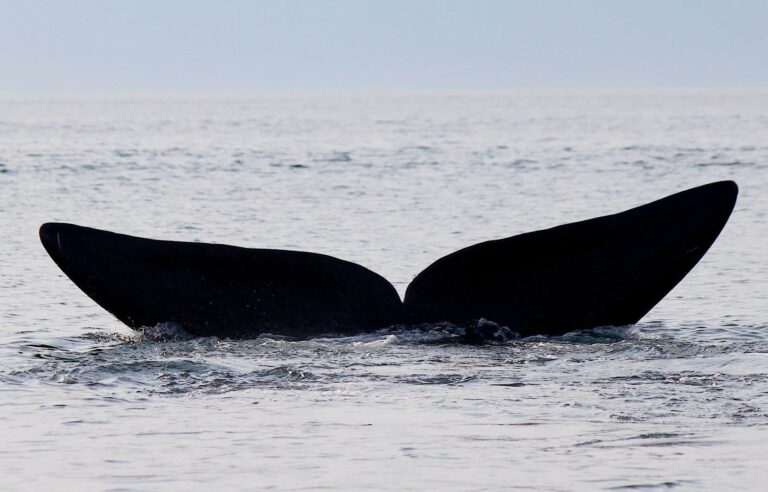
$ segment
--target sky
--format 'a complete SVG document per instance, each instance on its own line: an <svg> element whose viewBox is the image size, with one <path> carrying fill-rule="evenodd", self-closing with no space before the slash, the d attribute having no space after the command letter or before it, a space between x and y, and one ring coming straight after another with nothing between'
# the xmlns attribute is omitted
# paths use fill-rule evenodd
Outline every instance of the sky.
<svg viewBox="0 0 768 492"><path fill-rule="evenodd" d="M665 88L768 88L768 1L647 0L528 0L353 0L123 0L0 0L0 93L337 91L396 90L620 89Z"/></svg>

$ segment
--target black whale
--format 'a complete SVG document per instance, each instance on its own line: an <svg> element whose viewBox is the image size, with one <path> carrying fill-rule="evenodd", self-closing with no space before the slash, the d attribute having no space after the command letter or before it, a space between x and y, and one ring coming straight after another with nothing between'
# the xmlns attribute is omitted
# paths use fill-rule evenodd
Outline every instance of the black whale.
<svg viewBox="0 0 768 492"><path fill-rule="evenodd" d="M610 325L635 324L689 272L711 246L730 216L738 193L736 184L727 180L691 189L625 212L474 245L441 258L418 275L409 286L403 303L389 281L360 265L315 253L143 239L69 224L49 223L39 228L42 245L65 274L93 300L133 329L173 321L194 335L244 338L269 333L302 338L324 333L358 333L397 324L447 321L460 324L484 317L523 334L559 334L576 329Z"/></svg>

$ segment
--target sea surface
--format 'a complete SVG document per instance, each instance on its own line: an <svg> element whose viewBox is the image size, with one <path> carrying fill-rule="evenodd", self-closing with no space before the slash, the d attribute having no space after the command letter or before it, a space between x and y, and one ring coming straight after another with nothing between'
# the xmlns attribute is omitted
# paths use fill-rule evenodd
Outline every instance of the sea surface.
<svg viewBox="0 0 768 492"><path fill-rule="evenodd" d="M763 489L768 473L768 91L680 92L477 93L47 96L0 98L0 487L4 490L502 490ZM439 257L470 244L627 209L689 187L723 179L734 179L742 190L731 220L700 265L636 326L603 328L561 336L462 343L462 328L448 325L394 328L359 336L290 341L267 336L249 341L191 337L176 326L160 326L133 333L90 300L60 272L39 243L36 230L43 221L70 222L147 237L314 251L360 263L390 279L402 295L413 276Z"/></svg>

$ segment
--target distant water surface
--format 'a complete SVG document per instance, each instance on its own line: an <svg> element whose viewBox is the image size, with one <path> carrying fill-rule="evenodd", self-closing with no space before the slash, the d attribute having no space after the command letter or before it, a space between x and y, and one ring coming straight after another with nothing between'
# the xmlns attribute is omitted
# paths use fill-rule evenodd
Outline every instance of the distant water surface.
<svg viewBox="0 0 768 492"><path fill-rule="evenodd" d="M85 96L0 99L0 472L3 490L165 490L348 489L352 490L649 489L761 489L768 473L768 92L679 92L192 96ZM395 328L361 336L293 341L265 337L246 341L190 337L173 326L155 327L142 334L132 333L82 294L51 262L37 239L37 227L45 221L65 221L149 237L316 251L360 263L389 278L402 294L413 276L439 257L473 243L622 210L689 187L720 179L735 179L742 189L733 217L711 250L689 276L636 326L473 345L460 344L461 328L448 325Z"/></svg>

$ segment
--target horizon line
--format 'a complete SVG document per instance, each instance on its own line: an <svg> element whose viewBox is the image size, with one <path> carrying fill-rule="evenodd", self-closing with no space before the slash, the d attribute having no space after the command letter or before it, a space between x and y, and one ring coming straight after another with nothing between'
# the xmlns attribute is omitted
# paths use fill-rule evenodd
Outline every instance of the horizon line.
<svg viewBox="0 0 768 492"><path fill-rule="evenodd" d="M103 97L177 96L182 97L209 96L243 96L340 95L362 96L369 95L444 95L467 94L488 94L533 93L550 94L591 93L678 93L753 92L761 92L768 91L768 85L764 86L692 86L624 87L569 87L557 88L553 87L485 88L424 89L418 88L359 88L337 89L291 89L221 90L175 90L169 89L147 90L105 90L45 91L0 91L0 98L19 97L80 97L84 96Z"/></svg>

